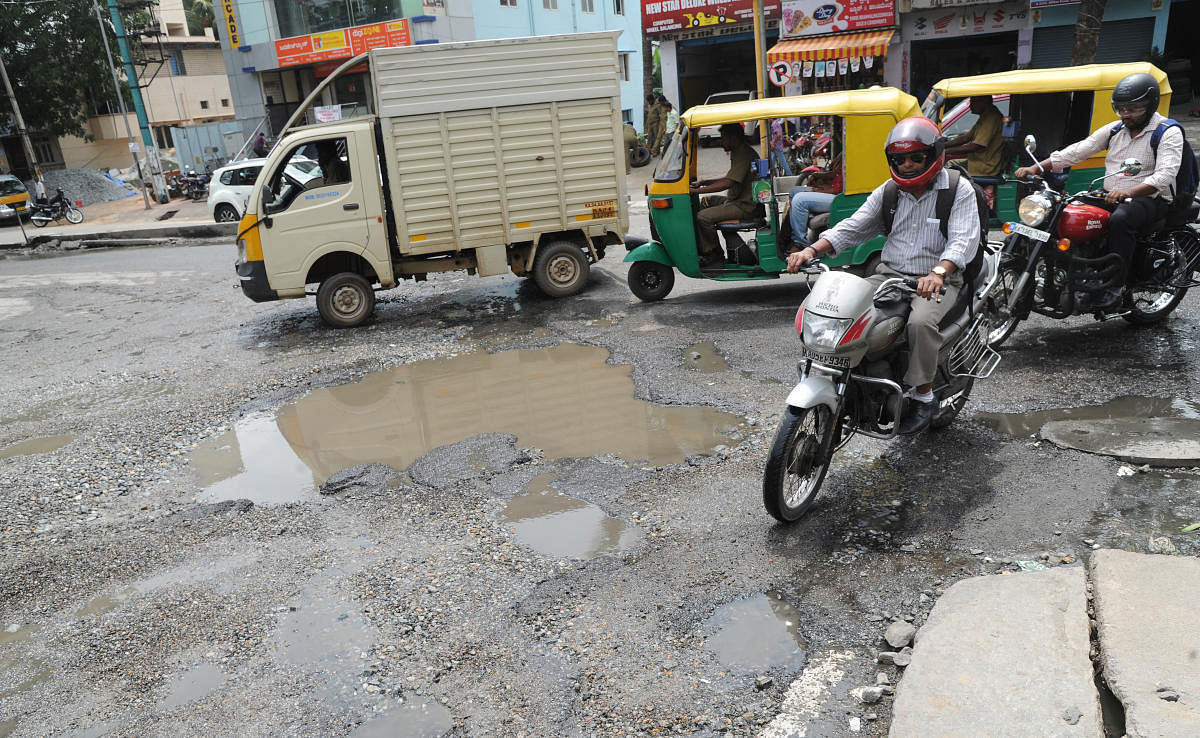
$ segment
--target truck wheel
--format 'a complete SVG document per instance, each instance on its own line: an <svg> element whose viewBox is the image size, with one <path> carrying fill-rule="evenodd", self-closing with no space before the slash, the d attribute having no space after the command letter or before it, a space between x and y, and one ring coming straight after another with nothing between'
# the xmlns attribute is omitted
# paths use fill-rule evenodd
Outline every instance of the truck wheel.
<svg viewBox="0 0 1200 738"><path fill-rule="evenodd" d="M350 272L342 272L328 278L321 283L317 293L317 305L320 316L330 326L341 328L355 327L366 321L374 311L375 303L375 295L370 283L361 275Z"/></svg>
<svg viewBox="0 0 1200 738"><path fill-rule="evenodd" d="M674 269L659 263L650 261L638 261L631 264L628 274L628 284L632 293L641 300L647 302L653 302L665 298L673 288L674 280Z"/></svg>
<svg viewBox="0 0 1200 738"><path fill-rule="evenodd" d="M587 256L578 246L569 241L550 241L539 248L533 264L533 278L536 285L549 297L566 297L582 290L588 279L590 267Z"/></svg>

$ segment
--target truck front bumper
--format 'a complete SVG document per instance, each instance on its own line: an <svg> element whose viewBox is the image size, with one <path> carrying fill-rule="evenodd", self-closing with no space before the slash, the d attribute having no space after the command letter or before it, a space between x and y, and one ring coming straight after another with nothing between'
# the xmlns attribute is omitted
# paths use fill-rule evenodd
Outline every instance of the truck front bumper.
<svg viewBox="0 0 1200 738"><path fill-rule="evenodd" d="M265 261L246 261L236 263L236 270L242 290L247 297L256 302L279 300L278 293L270 288L265 268Z"/></svg>

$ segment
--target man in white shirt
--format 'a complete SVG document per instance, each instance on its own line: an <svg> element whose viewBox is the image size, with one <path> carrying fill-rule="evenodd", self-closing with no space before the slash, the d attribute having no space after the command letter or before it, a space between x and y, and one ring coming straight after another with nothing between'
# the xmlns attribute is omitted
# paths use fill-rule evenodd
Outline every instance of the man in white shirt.
<svg viewBox="0 0 1200 738"><path fill-rule="evenodd" d="M1019 168L1014 174L1019 178L1029 177L1047 169L1061 171L1064 167L1079 163L1107 149L1105 160L1106 176L1118 172L1124 159L1135 158L1143 164L1139 175L1106 178L1106 202L1116 206L1109 220L1108 242L1110 250L1119 255L1128 274L1138 230L1166 216L1182 157L1184 137L1181 128L1173 126L1164 131L1155 153L1151 145L1151 138L1158 125L1166 119L1156 111L1160 96L1159 86L1151 74L1137 73L1125 77L1114 87L1112 105L1120 120L1120 124L1105 124L1085 139L1053 153L1045 160L1034 166ZM1113 308L1119 303L1123 290L1119 287L1091 297L1093 307L1100 310Z"/></svg>

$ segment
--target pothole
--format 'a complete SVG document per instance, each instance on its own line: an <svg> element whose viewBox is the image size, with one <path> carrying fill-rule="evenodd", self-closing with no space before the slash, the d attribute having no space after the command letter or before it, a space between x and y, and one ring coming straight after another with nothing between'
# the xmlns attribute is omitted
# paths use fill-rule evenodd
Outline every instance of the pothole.
<svg viewBox="0 0 1200 738"><path fill-rule="evenodd" d="M622 520L610 516L598 507L579 499L562 494L552 487L553 476L543 473L526 484L524 494L513 497L505 507L504 516L513 528L518 542L550 558L587 558L632 547L638 539L637 529Z"/></svg>
<svg viewBox="0 0 1200 738"><path fill-rule="evenodd" d="M1117 418L1177 418L1200 419L1200 405L1178 398L1122 396L1100 405L1092 405L1016 413L977 413L973 416L1000 433L1021 437L1036 435L1048 422L1069 420L1078 421L1106 420Z"/></svg>
<svg viewBox="0 0 1200 738"><path fill-rule="evenodd" d="M727 370L729 366L725 359L718 351L714 342L710 341L705 341L692 345L684 350L685 365L694 370L706 373L713 373Z"/></svg>
<svg viewBox="0 0 1200 738"><path fill-rule="evenodd" d="M0 460L20 456L43 454L57 450L69 444L76 437L72 435L56 435L29 439L0 449Z"/></svg>
<svg viewBox="0 0 1200 738"><path fill-rule="evenodd" d="M729 603L719 608L704 624L704 630L711 634L706 638L705 647L714 652L722 663L732 670L746 674L760 673L765 670L781 668L790 673L801 671L806 661L808 644L799 629L800 613L775 593L766 593Z"/></svg>

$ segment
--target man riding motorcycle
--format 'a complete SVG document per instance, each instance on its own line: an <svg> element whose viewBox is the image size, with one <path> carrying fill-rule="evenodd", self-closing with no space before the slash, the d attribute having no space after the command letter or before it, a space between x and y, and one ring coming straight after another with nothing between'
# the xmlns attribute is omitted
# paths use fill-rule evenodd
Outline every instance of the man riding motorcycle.
<svg viewBox="0 0 1200 738"><path fill-rule="evenodd" d="M1105 202L1116 206L1109 220L1108 244L1111 251L1121 256L1124 272L1116 284L1123 285L1129 270L1138 230L1165 217L1172 198L1172 191L1182 158L1184 136L1178 127L1168 128L1161 137L1156 155L1151 145L1151 134L1165 118L1156 111L1160 97L1159 87L1154 77L1143 72L1125 76L1114 89L1110 103L1120 119L1120 128L1114 133L1112 123L1102 126L1085 139L1050 154L1049 158L1034 165L1017 169L1014 176L1023 179L1049 169L1060 171L1066 166L1077 164L1107 149L1105 160L1106 176L1117 173L1125 159L1136 158L1144 166L1138 175L1117 177L1106 180L1108 191ZM1079 293L1078 297L1089 300L1091 307L1101 311L1117 307L1124 291L1118 286L1094 295Z"/></svg>
<svg viewBox="0 0 1200 738"><path fill-rule="evenodd" d="M924 300L915 300L905 328L911 355L904 380L914 391L899 424L900 434L914 434L928 428L935 411L932 384L936 372L938 353L944 339L937 325L952 306L963 283L962 271L978 250L980 222L974 191L969 180L960 177L947 224L947 235L943 238L936 210L937 191L950 187L950 176L944 169L944 141L936 125L926 118L914 117L901 120L892 130L884 147L893 183L899 188L892 228L888 234L883 208L886 183L876 188L856 212L827 231L816 242L788 256L788 271L796 274L804 263L825 252L836 253L880 235L888 235L878 268L869 279L877 285L892 276L918 277L917 295Z"/></svg>

